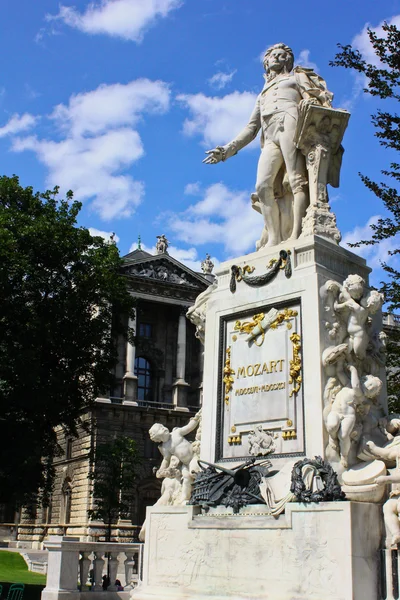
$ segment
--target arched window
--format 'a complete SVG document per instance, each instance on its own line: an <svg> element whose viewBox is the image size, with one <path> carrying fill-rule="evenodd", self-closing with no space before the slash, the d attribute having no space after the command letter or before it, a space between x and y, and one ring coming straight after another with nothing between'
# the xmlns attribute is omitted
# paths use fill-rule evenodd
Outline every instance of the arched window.
<svg viewBox="0 0 400 600"><path fill-rule="evenodd" d="M153 401L153 385L152 370L151 363L143 357L137 357L135 360L135 374L138 379L137 397L139 401Z"/></svg>
<svg viewBox="0 0 400 600"><path fill-rule="evenodd" d="M71 480L68 477L64 482L62 489L62 521L65 525L70 523L71 515L72 490Z"/></svg>

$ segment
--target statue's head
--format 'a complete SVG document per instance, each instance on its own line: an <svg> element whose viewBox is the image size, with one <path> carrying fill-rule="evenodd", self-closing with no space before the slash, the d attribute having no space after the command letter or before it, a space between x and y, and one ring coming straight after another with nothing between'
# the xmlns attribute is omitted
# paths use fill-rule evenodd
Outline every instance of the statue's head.
<svg viewBox="0 0 400 600"><path fill-rule="evenodd" d="M374 399L379 395L382 388L382 382L379 378L372 375L367 375L362 377L361 381L365 396L370 399Z"/></svg>
<svg viewBox="0 0 400 600"><path fill-rule="evenodd" d="M154 442L159 443L167 441L169 439L170 433L167 427L159 423L156 423L150 428L149 433L150 439Z"/></svg>
<svg viewBox="0 0 400 600"><path fill-rule="evenodd" d="M343 286L348 292L353 299L360 300L363 295L364 291L365 281L361 276L354 274L350 274L346 279L343 284Z"/></svg>
<svg viewBox="0 0 400 600"><path fill-rule="evenodd" d="M369 295L367 301L367 306L370 310L370 313L375 314L381 307L384 301L384 295L375 290L372 290Z"/></svg>
<svg viewBox="0 0 400 600"><path fill-rule="evenodd" d="M267 75L285 72L289 73L292 70L294 62L294 55L292 49L283 43L279 43L268 48L264 55L263 61L263 65Z"/></svg>

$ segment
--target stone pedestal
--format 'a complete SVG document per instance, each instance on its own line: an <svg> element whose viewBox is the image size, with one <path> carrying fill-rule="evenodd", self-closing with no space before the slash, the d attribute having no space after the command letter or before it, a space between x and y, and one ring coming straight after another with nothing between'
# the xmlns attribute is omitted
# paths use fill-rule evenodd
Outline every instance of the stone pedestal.
<svg viewBox="0 0 400 600"><path fill-rule="evenodd" d="M218 284L194 306L195 322L205 328L204 395L200 459L231 469L252 458L271 461L270 468L279 472L267 479L271 509L288 500L293 464L306 458L324 457L328 439L323 417L326 377L321 358L329 343L326 309L320 291L328 279L341 283L350 274L358 274L368 283L369 270L365 260L317 235L312 235L222 263L217 272ZM381 505L367 502L340 501L315 504L286 503L284 513L274 518L266 505L245 506L236 516L220 505L202 513L200 507L153 507L147 511L143 585L131 596L137 600L161 598L200 600L211 597L217 600L323 600L376 600L379 587L379 550L382 538ZM203 501L207 501L207 491L203 491Z"/></svg>
<svg viewBox="0 0 400 600"><path fill-rule="evenodd" d="M259 251L221 264L217 272L218 285L207 301L204 376L204 397L202 429L201 458L231 467L231 462L242 462L249 458L248 433L258 424L274 435L275 452L271 456L274 469L280 469L290 458L324 456L327 439L323 423L323 395L325 377L321 364L321 355L326 346L326 331L323 307L320 297L320 288L329 278L341 282L351 273L358 273L368 282L369 269L362 258L318 236L311 236L279 247L265 248ZM265 274L279 257L282 247L287 251L290 264L283 268L267 283L258 287L251 286L244 282L246 278ZM260 323L266 330L249 342L249 333L258 331L254 325L260 313L276 315L275 321L270 326ZM236 273L243 273L232 284L232 266Z"/></svg>
<svg viewBox="0 0 400 600"><path fill-rule="evenodd" d="M142 584L131 596L133 600L167 599L182 600L202 600L206 598L217 600L261 599L284 600L376 600L378 587L378 552L381 535L381 512L380 505L348 502L334 502L308 505L294 503L287 505L285 514L276 518L257 512L265 510L264 506L247 507L247 515L201 515L196 507L169 507L157 506L147 509L147 537L145 547Z"/></svg>

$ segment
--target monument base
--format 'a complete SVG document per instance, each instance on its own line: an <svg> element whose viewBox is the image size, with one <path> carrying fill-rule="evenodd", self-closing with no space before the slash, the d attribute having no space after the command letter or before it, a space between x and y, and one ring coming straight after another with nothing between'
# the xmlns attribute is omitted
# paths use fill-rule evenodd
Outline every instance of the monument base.
<svg viewBox="0 0 400 600"><path fill-rule="evenodd" d="M216 600L264 600L376 600L379 587L378 556L382 532L381 506L377 504L349 502L330 502L310 505L292 503L287 505L285 513L276 518L260 513L266 506L245 507L246 514L233 515L221 514L201 515L199 507L188 506L176 507L155 506L147 509L147 525L142 584L131 593L132 600L157 600L170 598L176 600L201 600L212 597Z"/></svg>

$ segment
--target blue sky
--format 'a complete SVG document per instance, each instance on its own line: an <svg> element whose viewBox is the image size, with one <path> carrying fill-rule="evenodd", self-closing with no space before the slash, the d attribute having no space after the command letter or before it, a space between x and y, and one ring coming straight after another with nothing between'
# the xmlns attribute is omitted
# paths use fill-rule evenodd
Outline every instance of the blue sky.
<svg viewBox="0 0 400 600"><path fill-rule="evenodd" d="M311 0L281 3L266 0L113 0L89 1L18 0L2 3L0 93L0 147L4 175L18 174L22 183L40 190L59 184L62 190L73 189L76 198L84 202L79 223L99 231L116 233L121 254L127 253L140 235L146 248L153 248L157 235L164 232L172 244L171 253L196 270L207 251L218 261L252 251L262 228L261 217L249 208L259 150L256 143L225 163L212 166L202 165L204 150L230 141L246 123L263 82L260 55L269 46L280 41L293 47L297 64L315 67L335 94L334 107L348 108L352 114L344 140L345 152L339 189L330 189L331 203L345 242L368 236L368 224L384 213L380 202L365 189L358 176L360 171L380 181L380 170L388 165L390 153L379 146L369 117L378 104L361 92L360 81L347 70L329 67L338 43L357 45L367 58L371 57L365 30L366 23L377 29L384 19L400 24L400 0L336 0L335 4ZM377 268L395 242L363 250L371 266ZM378 283L382 276L378 267L372 282Z"/></svg>

